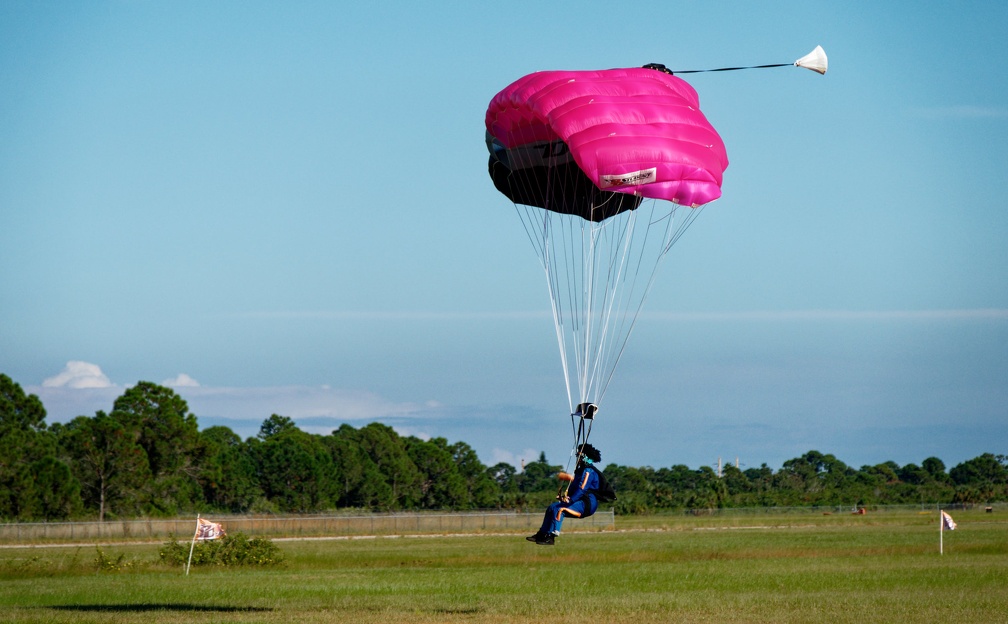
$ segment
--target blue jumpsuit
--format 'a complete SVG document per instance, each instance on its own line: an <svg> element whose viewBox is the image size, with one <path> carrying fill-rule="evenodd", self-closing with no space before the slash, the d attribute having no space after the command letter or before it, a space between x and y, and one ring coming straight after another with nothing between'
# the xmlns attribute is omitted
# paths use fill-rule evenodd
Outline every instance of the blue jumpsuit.
<svg viewBox="0 0 1008 624"><path fill-rule="evenodd" d="M547 508L539 533L543 535L559 535L565 514L574 517L583 518L591 516L596 512L598 505L594 492L599 488L599 478L595 468L589 464L575 472L572 487L568 493L569 501L556 501Z"/></svg>

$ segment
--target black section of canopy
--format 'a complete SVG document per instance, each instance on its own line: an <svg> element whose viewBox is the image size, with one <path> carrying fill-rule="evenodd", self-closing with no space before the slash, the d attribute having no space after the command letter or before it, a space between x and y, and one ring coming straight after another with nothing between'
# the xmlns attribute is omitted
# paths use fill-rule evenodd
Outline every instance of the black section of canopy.
<svg viewBox="0 0 1008 624"><path fill-rule="evenodd" d="M636 209L641 204L641 198L631 194L601 191L574 162L544 166L534 166L513 170L491 153L488 166L490 176L496 188L515 203L533 206L559 213L576 215L590 221L598 222L624 211Z"/></svg>

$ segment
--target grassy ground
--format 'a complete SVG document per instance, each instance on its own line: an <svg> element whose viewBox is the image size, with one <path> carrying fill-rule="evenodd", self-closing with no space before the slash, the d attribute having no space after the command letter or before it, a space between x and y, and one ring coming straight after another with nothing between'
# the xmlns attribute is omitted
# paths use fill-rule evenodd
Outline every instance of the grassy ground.
<svg viewBox="0 0 1008 624"><path fill-rule="evenodd" d="M921 514L698 518L654 516L617 520L617 531L569 533L552 548L530 544L519 535L463 535L339 540L277 541L287 558L284 567L261 569L194 568L188 578L178 569L159 564L156 544L99 546L0 548L0 620L12 622L298 622L570 622L1008 622L1008 520L972 512L957 514L958 530L945 534L945 555L938 554L937 513Z"/></svg>

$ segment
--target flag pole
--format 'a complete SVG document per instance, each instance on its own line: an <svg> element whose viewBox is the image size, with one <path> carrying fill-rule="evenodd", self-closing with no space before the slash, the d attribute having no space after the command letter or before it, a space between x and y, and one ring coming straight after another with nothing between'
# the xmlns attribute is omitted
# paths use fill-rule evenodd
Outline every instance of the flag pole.
<svg viewBox="0 0 1008 624"><path fill-rule="evenodd" d="M940 509L939 517L940 535L940 555L943 555L943 539L944 525L945 523L943 514L943 510Z"/></svg>
<svg viewBox="0 0 1008 624"><path fill-rule="evenodd" d="M200 516L198 513L197 518L196 530L192 541L188 561L186 569L186 575L188 575L191 564L194 546L196 539L199 533L199 520Z"/></svg>

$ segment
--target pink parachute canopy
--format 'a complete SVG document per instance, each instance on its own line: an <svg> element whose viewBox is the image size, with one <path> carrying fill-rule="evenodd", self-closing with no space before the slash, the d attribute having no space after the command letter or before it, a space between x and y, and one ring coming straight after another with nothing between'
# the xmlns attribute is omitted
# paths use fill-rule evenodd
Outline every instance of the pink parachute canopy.
<svg viewBox="0 0 1008 624"><path fill-rule="evenodd" d="M514 201L599 220L623 210L636 208L642 197L666 200L688 206L699 206L721 197L722 175L729 163L723 141L700 110L697 92L682 79L653 68L628 68L593 71L546 71L530 74L512 83L491 100L485 118L488 148L491 152L490 173L498 189ZM577 167L592 184L584 183L579 191L546 188L557 185L549 171L566 164ZM617 193L622 203L600 215L583 206L564 205L576 200L578 194L591 206ZM593 195L583 198L585 186Z"/></svg>

